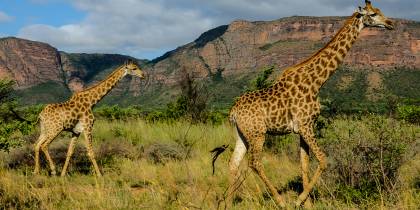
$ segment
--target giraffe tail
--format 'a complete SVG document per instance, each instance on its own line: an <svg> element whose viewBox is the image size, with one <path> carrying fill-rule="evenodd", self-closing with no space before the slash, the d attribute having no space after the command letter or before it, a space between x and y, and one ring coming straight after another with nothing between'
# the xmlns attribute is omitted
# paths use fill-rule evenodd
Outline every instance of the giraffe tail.
<svg viewBox="0 0 420 210"><path fill-rule="evenodd" d="M222 145L218 147L217 147L210 151L212 154L213 155L212 160L212 173L214 176L215 170L215 163L217 159L229 146L230 145Z"/></svg>

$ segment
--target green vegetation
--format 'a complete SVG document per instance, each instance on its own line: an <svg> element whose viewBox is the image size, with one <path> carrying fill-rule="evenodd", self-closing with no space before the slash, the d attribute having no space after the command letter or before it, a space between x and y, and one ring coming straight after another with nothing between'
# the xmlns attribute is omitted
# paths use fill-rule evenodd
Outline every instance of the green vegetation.
<svg viewBox="0 0 420 210"><path fill-rule="evenodd" d="M143 114L140 107L136 106L131 106L123 108L116 105L111 106L105 105L99 107L94 109L94 115L98 118L112 120L123 120L140 118Z"/></svg>
<svg viewBox="0 0 420 210"><path fill-rule="evenodd" d="M18 104L13 93L14 81L8 80L0 80L0 151L3 150L9 151L12 148L17 146L21 144L20 138L24 135L29 134L32 130L34 125L32 121L28 121L19 114L20 110L18 110ZM32 115L27 118L32 120L36 117ZM36 108L34 106L31 110ZM29 109L25 111L30 111Z"/></svg>
<svg viewBox="0 0 420 210"><path fill-rule="evenodd" d="M31 105L39 103L53 103L62 102L66 100L71 96L71 92L68 88L61 84L51 81L41 84L22 90L15 90L15 94L20 103L24 105Z"/></svg>
<svg viewBox="0 0 420 210"><path fill-rule="evenodd" d="M97 73L105 69L110 69L114 68L119 65L123 64L126 60L131 59L136 60L128 56L126 56L115 54L95 54L63 53L68 57L72 65L77 69L81 69L86 70L86 75L82 79L87 82L91 80Z"/></svg>
<svg viewBox="0 0 420 210"><path fill-rule="evenodd" d="M420 73L419 69L411 69L399 68L392 71L386 72L384 74L384 81L386 89L389 93L401 98L412 99L420 99Z"/></svg>
<svg viewBox="0 0 420 210"><path fill-rule="evenodd" d="M324 177L327 182L332 181L335 187L330 188L337 198L341 199L348 203L364 204L387 197L394 202L398 200L393 195L396 191L399 173L402 166L412 160L413 156L419 152L415 146L420 142L418 126L414 126L392 119L373 115L357 119L346 117L340 117L334 120L332 124L323 129L323 137L321 137L320 143L328 155L330 153L330 165Z"/></svg>
<svg viewBox="0 0 420 210"><path fill-rule="evenodd" d="M401 105L397 107L397 111L398 115L400 118L412 123L415 123L420 124L420 106L418 105Z"/></svg>
<svg viewBox="0 0 420 210"><path fill-rule="evenodd" d="M260 90L261 89L267 88L273 84L273 81L270 81L268 80L271 75L275 69L275 66L270 66L262 69L262 73L258 75L255 79L251 81L251 85L248 89L248 91Z"/></svg>
<svg viewBox="0 0 420 210"><path fill-rule="evenodd" d="M271 83L275 67L265 67L256 75L244 75L239 79L217 76L204 81L195 81L186 73L177 90L153 89L159 93L142 95L155 102L159 101L161 107L145 109L138 101L143 98L124 97L124 104L137 104L141 105L123 107L106 103L115 99L112 94L94 109L96 120L93 132L95 154L105 177L95 178L81 138L72 159L69 176L62 178L48 176L48 166L42 154L42 176L33 176L33 144L39 136L39 128L33 126L43 105L20 107L15 95L29 97L28 93L13 90L13 82L0 79L0 149L8 152L0 152L0 209L192 209L216 209L223 203L224 193L228 185L228 169L229 151L221 156L216 165L216 175L212 175L210 149L223 144L233 144L235 137L234 129L227 122L228 109L236 96L243 92L267 88ZM310 195L314 202L314 209L414 209L420 206L420 108L417 83L402 89L407 93L400 95L399 82L389 83L390 79L407 82L415 82L417 73L407 70L401 70L384 73L384 92L391 90L374 102L365 96L369 89L366 72L342 68L326 84L321 93L323 112L316 125L318 143L328 155L328 167ZM273 136L267 135L263 164L269 177L285 198L289 209L294 208L293 203L302 189L299 154L299 141L296 135ZM247 175L241 194L241 198L232 209L276 209L275 204L262 182L244 163L241 167ZM63 133L51 144L50 153L59 168L63 165L70 137L68 133ZM58 91L64 92L55 82L32 87L32 93ZM316 168L316 160L311 158L311 170ZM60 98L46 98L52 101Z"/></svg>
<svg viewBox="0 0 420 210"><path fill-rule="evenodd" d="M369 103L365 96L367 90L366 73L362 71L354 71L350 69L346 68L339 68L336 72L326 83L320 92L320 97L324 106L329 109L330 112L339 113L357 113L365 111L365 112L369 111L370 105L375 103ZM342 79L348 76L352 80L347 86L341 87L339 86L343 83Z"/></svg>
<svg viewBox="0 0 420 210"><path fill-rule="evenodd" d="M104 173L104 178L97 178L91 174L92 170L81 139L72 158L69 176L62 178L48 176L48 167L44 159L42 175L33 177L32 143L37 135L28 139L23 146L1 154L0 181L0 208L75 209L172 209L193 208L216 209L228 184L228 163L230 152L222 155L216 166L216 174L212 176L210 149L223 144L234 142L234 131L229 124L214 125L208 124L191 124L187 121L158 122L152 123L137 119L130 120L98 120L94 127L94 145L100 166ZM330 118L328 123L322 130L319 142L328 155L329 169L322 175L322 179L311 194L315 209L414 209L420 205L420 195L417 183L419 179L420 161L418 144L420 140L420 127L380 116L373 115L359 118L343 117ZM282 137L284 141L266 145L264 156L264 164L268 176L286 199L288 208L293 208L294 202L301 188L298 138L293 135ZM241 194L242 201L236 203L233 209L276 209L275 204L258 177L248 169L245 163L241 167L248 175ZM63 135L50 146L50 152L60 170L63 164L70 135ZM312 171L316 165L316 161L312 160Z"/></svg>

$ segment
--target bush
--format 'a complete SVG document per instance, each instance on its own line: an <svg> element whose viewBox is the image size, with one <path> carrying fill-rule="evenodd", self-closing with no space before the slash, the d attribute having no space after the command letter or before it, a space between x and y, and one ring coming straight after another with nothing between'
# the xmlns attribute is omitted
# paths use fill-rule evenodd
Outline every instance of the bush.
<svg viewBox="0 0 420 210"><path fill-rule="evenodd" d="M251 81L251 86L245 91L248 92L262 89L267 88L273 84L273 81L268 80L275 68L275 66L269 66L262 69L263 72L258 75L255 79Z"/></svg>
<svg viewBox="0 0 420 210"><path fill-rule="evenodd" d="M212 111L208 113L207 119L206 121L214 125L219 125L221 124L227 119L229 110L225 110L223 111Z"/></svg>
<svg viewBox="0 0 420 210"><path fill-rule="evenodd" d="M8 150L19 145L22 143L20 139L21 135L27 135L33 130L34 124L33 122L21 117L21 115L17 109L18 105L14 97L14 92L13 87L15 83L9 80L0 80L0 143L0 150L10 151ZM36 117L30 117L35 121Z"/></svg>
<svg viewBox="0 0 420 210"><path fill-rule="evenodd" d="M406 120L407 122L420 124L420 106L412 105L399 105L397 108L397 112L400 119Z"/></svg>
<svg viewBox="0 0 420 210"><path fill-rule="evenodd" d="M370 116L368 117L363 117L359 120L338 119L325 130L325 138L321 139L320 142L326 153L329 154L330 163L326 173L326 181L330 184L335 196L349 202L362 203L371 199L379 198L382 194L395 192L397 185L397 174L400 166L406 162L411 155L409 153L416 142L416 130L405 124L392 119L387 119L380 116Z"/></svg>
<svg viewBox="0 0 420 210"><path fill-rule="evenodd" d="M104 105L102 106L94 109L94 113L96 117L101 118L103 118L111 120L118 120L122 119L124 120L137 118L143 116L143 114L139 106L131 106L124 108L114 105L112 106Z"/></svg>
<svg viewBox="0 0 420 210"><path fill-rule="evenodd" d="M169 161L172 160L182 160L188 157L185 148L177 144L152 143L144 148L144 157L148 160L156 164L164 164Z"/></svg>
<svg viewBox="0 0 420 210"><path fill-rule="evenodd" d="M183 77L180 82L179 85L181 89L181 93L179 97L173 102L167 103L165 110L158 110L147 114L146 119L148 121L152 121L152 122L164 120L165 121L170 121L177 120L183 118L187 119L193 123L205 123L209 119L208 116L207 104L209 99L209 95L207 90L202 86L199 85L190 74L183 70Z"/></svg>

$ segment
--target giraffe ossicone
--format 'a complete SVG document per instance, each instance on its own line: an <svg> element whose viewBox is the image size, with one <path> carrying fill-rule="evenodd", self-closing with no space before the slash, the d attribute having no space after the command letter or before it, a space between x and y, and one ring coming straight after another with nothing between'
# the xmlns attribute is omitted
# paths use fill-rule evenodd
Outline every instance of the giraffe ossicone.
<svg viewBox="0 0 420 210"><path fill-rule="evenodd" d="M52 176L56 174L56 170L55 165L48 151L48 145L63 131L68 131L72 133L72 137L70 141L66 157L66 160L61 173L61 177L65 175L71 157L73 153L76 139L82 134L84 135L87 152L96 172L97 176L102 176L96 161L92 145L92 129L94 121L94 116L91 109L124 77L127 75L132 75L140 78L144 78L144 73L134 61L128 61L117 68L105 79L101 82L85 90L75 93L67 102L53 104L49 104L43 109L39 115L40 125L40 135L35 145L35 165L34 174L38 174L40 169L39 156L40 150L42 150L46 157L50 167Z"/></svg>
<svg viewBox="0 0 420 210"><path fill-rule="evenodd" d="M394 28L393 22L383 15L379 9L373 7L370 1L365 0L365 7L359 9L346 21L344 25L326 46L310 57L302 62L286 69L282 73L276 80L274 84L268 88L244 94L236 101L230 112L230 118L238 131L236 146L230 161L230 182L227 202L230 203L241 182L237 181L241 174L239 167L241 161L248 150L249 154L249 164L262 180L270 191L278 205L284 207L285 202L271 182L266 176L261 161L261 157L266 133L285 134L292 132L300 134L300 150L303 186L303 192L299 195L295 205L300 206L304 201L306 206L310 206L312 202L308 198L309 193L326 167L326 156L316 142L314 131L314 123L320 113L320 104L317 97L320 89L341 63L364 27L380 27L390 29ZM313 176L310 180L308 174L309 169L309 149L313 152L319 163Z"/></svg>

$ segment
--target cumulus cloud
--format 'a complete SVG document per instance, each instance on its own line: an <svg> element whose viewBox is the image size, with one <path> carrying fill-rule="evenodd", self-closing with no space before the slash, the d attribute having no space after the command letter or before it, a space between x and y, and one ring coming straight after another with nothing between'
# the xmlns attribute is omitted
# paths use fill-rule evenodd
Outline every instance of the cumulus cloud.
<svg viewBox="0 0 420 210"><path fill-rule="evenodd" d="M0 22L8 22L13 20L13 17L12 17L1 11L0 12Z"/></svg>
<svg viewBox="0 0 420 210"><path fill-rule="evenodd" d="M201 15L200 11L175 7L169 7L161 1L108 0L93 0L89 1L81 0L74 0L73 4L79 9L87 12L87 16L82 22L58 27L54 27L46 25L33 25L22 28L19 33L19 37L43 41L47 42L63 50L78 52L95 52L124 53L142 57L142 53L154 52L184 44L204 31L215 25L211 19Z"/></svg>
<svg viewBox="0 0 420 210"><path fill-rule="evenodd" d="M77 9L86 12L87 16L83 21L57 27L46 25L32 25L22 28L18 35L20 37L47 42L62 50L72 52L100 52L129 54L140 58L157 56L168 50L192 41L205 31L217 26L228 23L236 19L257 20L270 20L292 15L321 16L350 15L358 5L364 4L365 1L331 0L210 0L110 0L67 0ZM389 15L407 14L418 15L411 5L405 6L394 0L383 0L379 5L385 7L384 11L386 15L388 10L394 10L397 4L401 10ZM48 1L46 0L33 0L37 1Z"/></svg>

